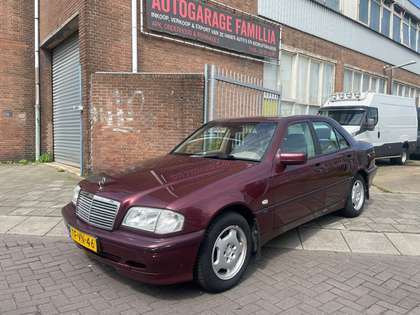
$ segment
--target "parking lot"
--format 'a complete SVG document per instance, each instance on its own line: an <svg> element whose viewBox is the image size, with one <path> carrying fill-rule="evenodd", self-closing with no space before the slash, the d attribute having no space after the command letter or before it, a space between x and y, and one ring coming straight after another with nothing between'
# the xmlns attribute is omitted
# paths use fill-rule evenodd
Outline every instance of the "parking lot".
<svg viewBox="0 0 420 315"><path fill-rule="evenodd" d="M199 288L192 283L163 287L147 286L121 277L114 271L91 260L67 239L60 215L60 207L70 200L71 192L79 178L46 165L28 166L0 166L0 314L238 314L318 313L375 314L420 314L420 162L411 162L404 167L381 163L369 203L362 216L355 219L346 219L332 215L319 219L272 241L263 249L262 258L252 264L243 282L237 287L225 293L214 295L201 292Z"/></svg>

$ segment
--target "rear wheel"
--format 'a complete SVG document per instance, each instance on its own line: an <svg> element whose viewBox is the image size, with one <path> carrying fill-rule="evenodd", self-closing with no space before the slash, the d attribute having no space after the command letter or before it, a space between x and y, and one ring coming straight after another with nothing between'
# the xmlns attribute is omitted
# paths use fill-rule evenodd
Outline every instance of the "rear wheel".
<svg viewBox="0 0 420 315"><path fill-rule="evenodd" d="M219 217L210 226L207 231L206 236L201 248L196 267L195 279L202 288L210 292L221 292L230 289L239 282L249 263L252 247L251 231L248 223L244 217L234 212L230 212Z"/></svg>
<svg viewBox="0 0 420 315"><path fill-rule="evenodd" d="M351 218L359 216L362 212L364 208L365 203L367 194L367 190L366 183L364 179L361 175L356 175L353 180L349 195L347 200L346 207L342 211L343 216Z"/></svg>
<svg viewBox="0 0 420 315"><path fill-rule="evenodd" d="M404 148L402 154L401 152L401 156L397 158L392 158L391 161L393 164L404 165L405 165L408 159L408 153L406 148Z"/></svg>

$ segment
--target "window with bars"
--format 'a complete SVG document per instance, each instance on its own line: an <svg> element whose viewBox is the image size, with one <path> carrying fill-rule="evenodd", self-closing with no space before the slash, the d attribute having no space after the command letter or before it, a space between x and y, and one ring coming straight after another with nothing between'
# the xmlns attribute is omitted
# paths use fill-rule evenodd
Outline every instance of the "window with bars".
<svg viewBox="0 0 420 315"><path fill-rule="evenodd" d="M370 74L370 73L360 71L348 68L346 68L344 72L344 83L343 92L352 92L356 93L363 92L369 92L386 93L386 80L382 77Z"/></svg>
<svg viewBox="0 0 420 315"><path fill-rule="evenodd" d="M267 66L264 67L264 77L272 81L274 77L279 79L282 93L282 114L286 116L294 114L313 114L317 113L319 107L334 93L335 65L327 61L311 57L301 53L295 53L283 50L281 56L280 68ZM273 87L273 83L267 81L263 83L268 87Z"/></svg>
<svg viewBox="0 0 420 315"><path fill-rule="evenodd" d="M397 4L389 0L358 0L358 20L368 26L372 29L416 51L420 52L420 21L414 16L407 12Z"/></svg>
<svg viewBox="0 0 420 315"><path fill-rule="evenodd" d="M415 98L417 106L420 106L420 87L417 87L413 86L403 83L397 81L393 81L392 88L392 94L395 95L406 97Z"/></svg>

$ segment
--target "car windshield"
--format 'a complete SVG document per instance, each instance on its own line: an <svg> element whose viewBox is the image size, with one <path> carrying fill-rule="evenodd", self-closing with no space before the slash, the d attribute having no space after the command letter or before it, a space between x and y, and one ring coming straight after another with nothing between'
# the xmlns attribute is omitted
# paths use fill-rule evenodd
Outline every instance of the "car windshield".
<svg viewBox="0 0 420 315"><path fill-rule="evenodd" d="M325 110L325 109L320 111L321 115L329 117L337 121L340 125L347 126L359 126L361 125L365 115L365 111L361 109L333 109Z"/></svg>
<svg viewBox="0 0 420 315"><path fill-rule="evenodd" d="M172 154L186 155L195 157L219 159L241 160L254 161L261 161L264 156L273 137L277 124L272 122L253 123L225 122L227 123L213 123L204 126L188 138L175 149Z"/></svg>

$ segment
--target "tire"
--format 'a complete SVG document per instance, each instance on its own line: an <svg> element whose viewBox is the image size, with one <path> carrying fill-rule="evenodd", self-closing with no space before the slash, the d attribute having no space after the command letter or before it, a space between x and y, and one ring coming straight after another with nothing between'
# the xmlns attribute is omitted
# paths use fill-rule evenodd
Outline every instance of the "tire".
<svg viewBox="0 0 420 315"><path fill-rule="evenodd" d="M205 238L201 246L196 265L195 272L195 281L206 291L215 293L225 291L237 285L248 266L250 260L252 249L252 240L250 227L246 219L238 213L230 212L220 216L211 224L207 230ZM225 266L231 269L222 268Z"/></svg>
<svg viewBox="0 0 420 315"><path fill-rule="evenodd" d="M406 148L404 148L402 152L400 157L391 159L391 163L399 165L405 165L408 159L408 153Z"/></svg>
<svg viewBox="0 0 420 315"><path fill-rule="evenodd" d="M366 183L363 177L358 174L353 178L352 184L350 188L348 197L345 208L341 212L342 215L349 218L353 218L359 216L363 212L367 195L367 188ZM358 199L357 194L360 194Z"/></svg>

